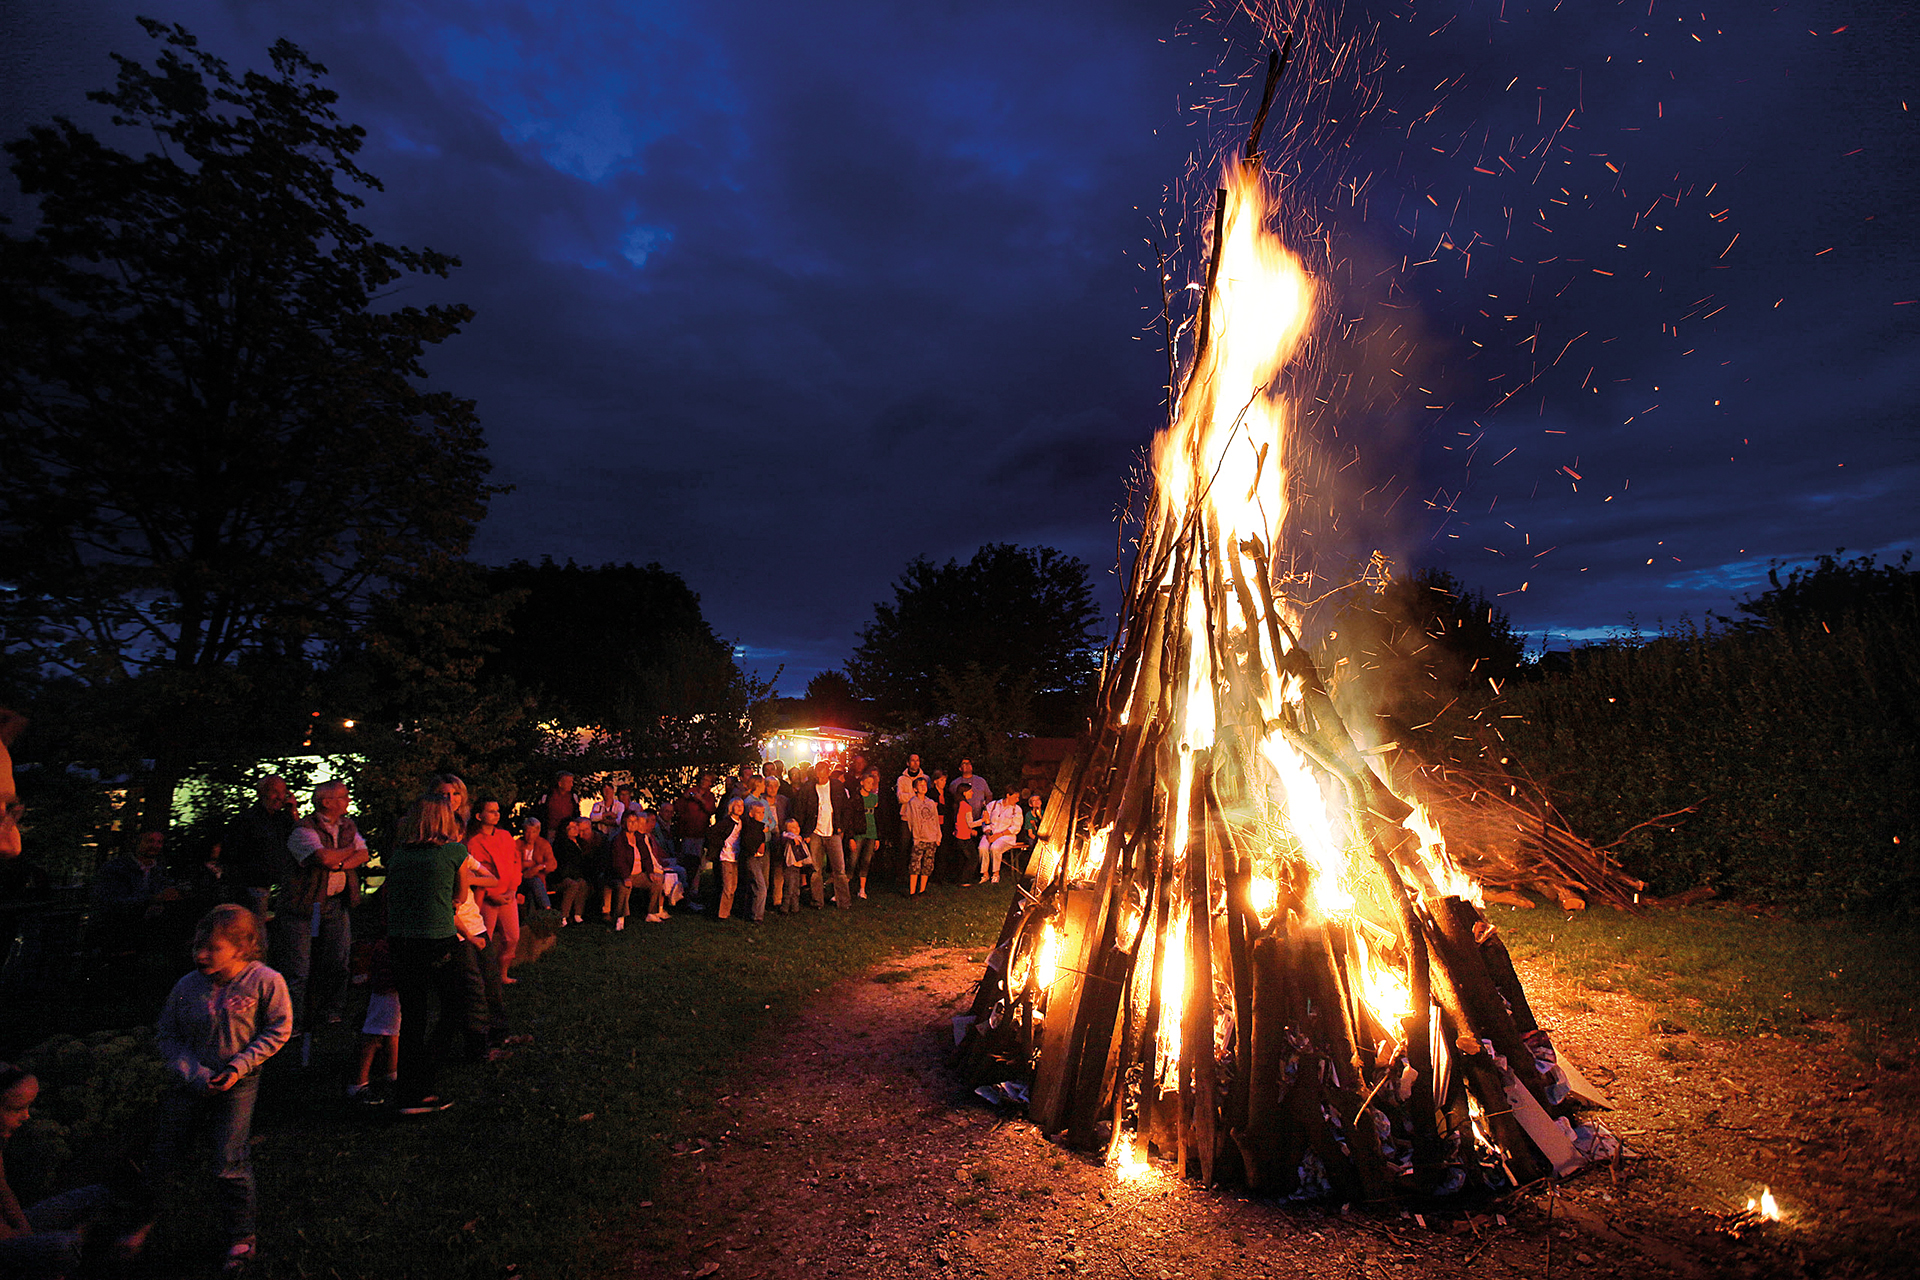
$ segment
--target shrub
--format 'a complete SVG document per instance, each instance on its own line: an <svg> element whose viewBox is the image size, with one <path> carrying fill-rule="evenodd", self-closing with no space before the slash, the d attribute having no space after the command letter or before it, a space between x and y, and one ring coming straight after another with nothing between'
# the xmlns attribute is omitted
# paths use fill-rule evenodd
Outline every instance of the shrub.
<svg viewBox="0 0 1920 1280"><path fill-rule="evenodd" d="M7 1165L9 1180L21 1201L30 1205L47 1194L86 1183L111 1180L128 1157L142 1158L150 1141L151 1125L167 1076L149 1027L94 1032L84 1037L57 1036L22 1054L17 1064L38 1078L41 1090L30 1120L10 1142Z"/></svg>
<svg viewBox="0 0 1920 1280"><path fill-rule="evenodd" d="M1913 606L1901 610L1759 630L1682 626L1640 644L1626 640L1581 651L1566 672L1509 688L1503 732L1515 753L1547 786L1576 831L1602 844L1651 816L1697 804L1696 813L1630 836L1620 849L1625 867L1663 893L1706 882L1732 895L1816 914L1869 912L1910 917L1920 906L1920 875L1909 856L1916 836L1915 797L1920 795L1920 631Z"/></svg>

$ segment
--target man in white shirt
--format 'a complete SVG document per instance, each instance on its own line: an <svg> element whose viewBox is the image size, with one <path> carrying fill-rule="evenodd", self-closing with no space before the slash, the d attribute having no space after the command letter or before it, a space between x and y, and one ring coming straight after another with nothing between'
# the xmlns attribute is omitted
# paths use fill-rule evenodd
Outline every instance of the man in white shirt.
<svg viewBox="0 0 1920 1280"><path fill-rule="evenodd" d="M801 834L806 838L816 871L813 878L812 905L817 909L824 905L824 880L830 871L833 878L836 904L843 909L851 909L850 886L845 864L844 835L855 824L853 800L842 783L832 778L829 765L824 761L815 766L812 783L802 782L796 788L790 815L799 821Z"/></svg>
<svg viewBox="0 0 1920 1280"><path fill-rule="evenodd" d="M339 1019L347 991L351 935L349 911L360 899L360 869L371 859L366 844L349 815L350 797L346 783L337 780L320 784L313 792L313 813L296 823L286 843L292 864L278 878L273 925L273 965L287 980L297 1031L306 1031L310 1003L315 1015L330 1021Z"/></svg>
<svg viewBox="0 0 1920 1280"><path fill-rule="evenodd" d="M895 794L900 814L899 848L909 856L915 842L905 809L914 794L914 783L916 779L927 780L930 791L931 784L930 779L926 779L919 754L914 752L908 758L906 768L896 780Z"/></svg>

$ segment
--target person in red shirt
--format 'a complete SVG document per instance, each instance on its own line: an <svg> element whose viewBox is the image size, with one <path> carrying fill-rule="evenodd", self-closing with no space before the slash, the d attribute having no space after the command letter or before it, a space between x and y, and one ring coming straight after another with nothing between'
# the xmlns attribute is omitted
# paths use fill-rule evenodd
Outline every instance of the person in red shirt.
<svg viewBox="0 0 1920 1280"><path fill-rule="evenodd" d="M480 904L489 939L485 962L493 966L502 983L510 984L518 980L508 976L519 938L518 888L522 877L522 859L518 841L512 834L500 828L500 806L497 800L483 798L475 808L473 823L465 842L470 855L498 882L483 893Z"/></svg>

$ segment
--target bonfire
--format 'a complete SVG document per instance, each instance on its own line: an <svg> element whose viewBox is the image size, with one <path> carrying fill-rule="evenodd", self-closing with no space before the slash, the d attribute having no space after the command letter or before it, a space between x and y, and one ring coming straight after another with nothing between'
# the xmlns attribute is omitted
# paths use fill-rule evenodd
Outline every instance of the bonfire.
<svg viewBox="0 0 1920 1280"><path fill-rule="evenodd" d="M1169 425L1153 445L1152 487L1090 734L1056 780L1027 876L956 1037L976 1079L1027 1087L1030 1119L1066 1145L1098 1152L1125 1173L1156 1157L1207 1183L1237 1181L1260 1193L1366 1200L1506 1189L1607 1157L1615 1141L1574 1107L1599 1103L1538 1026L1506 950L1428 813L1383 778L1341 717L1301 635L1302 609L1285 594L1289 438L1297 416L1286 375L1316 308L1316 285L1280 237L1257 140L1285 58L1275 54L1251 140L1221 167L1199 320Z"/></svg>

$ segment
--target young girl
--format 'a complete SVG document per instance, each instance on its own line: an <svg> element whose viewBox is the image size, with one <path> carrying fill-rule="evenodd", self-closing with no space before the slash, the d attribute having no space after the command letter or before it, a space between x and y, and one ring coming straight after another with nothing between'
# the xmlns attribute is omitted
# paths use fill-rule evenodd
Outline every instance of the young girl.
<svg viewBox="0 0 1920 1280"><path fill-rule="evenodd" d="M798 912L801 887L805 871L813 866L807 843L800 833L800 825L798 819L786 819L780 843L783 856L784 893L782 910L789 914Z"/></svg>
<svg viewBox="0 0 1920 1280"><path fill-rule="evenodd" d="M1041 821L1044 813L1045 798L1037 788L1025 797L1022 832L1018 847L1019 868L1023 873L1027 868L1033 850L1037 843Z"/></svg>
<svg viewBox="0 0 1920 1280"><path fill-rule="evenodd" d="M85 1186L44 1200L23 1211L5 1176L4 1160L0 1158L0 1276L49 1277L79 1273L86 1231L107 1213L110 1197L105 1185ZM9 1139L26 1123L40 1091L37 1079L30 1073L9 1063L0 1063L0 1157ZM146 1238L146 1227L118 1242L122 1259L131 1258Z"/></svg>
<svg viewBox="0 0 1920 1280"><path fill-rule="evenodd" d="M879 780L877 772L862 773L858 780L859 792L856 798L861 807L862 825L850 832L846 857L848 875L858 898L867 899L866 883L878 843L879 831Z"/></svg>
<svg viewBox="0 0 1920 1280"><path fill-rule="evenodd" d="M951 795L953 814L951 830L957 857L962 858L970 852L980 829L973 816L971 807L965 790L955 786ZM964 870L957 870L956 874L961 887L968 887L977 882L965 879ZM984 868L980 879L985 880Z"/></svg>
<svg viewBox="0 0 1920 1280"><path fill-rule="evenodd" d="M150 1186L179 1164L184 1142L197 1130L208 1130L214 1151L210 1169L218 1180L220 1206L227 1233L226 1271L238 1272L253 1258L255 1247L255 1187L249 1151L251 1122L262 1064L288 1042L292 1028L292 1006L284 978L259 960L263 952L259 918L245 906L226 904L212 908L199 922L191 952L195 968L173 987L157 1023L158 1044L173 1081L163 1098L153 1154L147 1173Z"/></svg>
<svg viewBox="0 0 1920 1280"><path fill-rule="evenodd" d="M400 1009L386 934L386 897L382 892L367 895L352 915L356 931L350 964L354 984L368 986L368 1009L361 1031L361 1040L355 1077L346 1090L348 1101L370 1105L383 1100L372 1088L371 1077L375 1058L384 1049L386 1057L384 1079L389 1087L397 1080L399 1041Z"/></svg>

